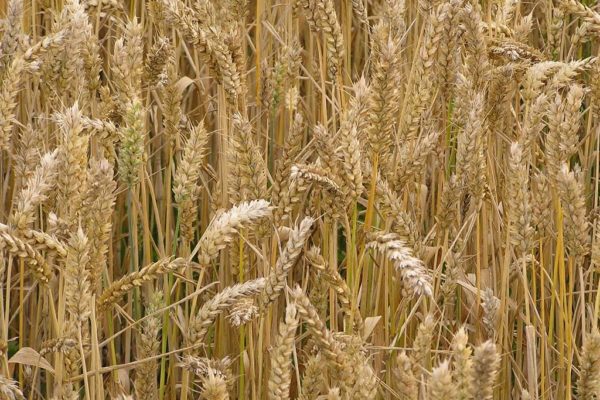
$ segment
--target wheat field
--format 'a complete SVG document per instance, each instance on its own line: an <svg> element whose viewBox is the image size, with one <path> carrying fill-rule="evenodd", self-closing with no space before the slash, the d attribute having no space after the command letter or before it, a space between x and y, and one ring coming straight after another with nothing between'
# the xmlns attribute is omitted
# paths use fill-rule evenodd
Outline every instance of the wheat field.
<svg viewBox="0 0 600 400"><path fill-rule="evenodd" d="M588 0L2 0L0 8L0 400L207 399L389 400L600 399L600 59L600 6Z"/></svg>

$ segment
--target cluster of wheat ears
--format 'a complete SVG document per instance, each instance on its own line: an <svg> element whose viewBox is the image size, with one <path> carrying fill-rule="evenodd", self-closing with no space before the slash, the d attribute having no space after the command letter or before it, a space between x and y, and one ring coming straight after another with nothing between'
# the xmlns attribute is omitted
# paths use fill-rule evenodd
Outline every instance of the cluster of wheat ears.
<svg viewBox="0 0 600 400"><path fill-rule="evenodd" d="M0 400L17 399L161 399L403 399L407 400L596 399L600 396L600 86L600 8L585 0L5 0L0 6L0 312Z"/></svg>

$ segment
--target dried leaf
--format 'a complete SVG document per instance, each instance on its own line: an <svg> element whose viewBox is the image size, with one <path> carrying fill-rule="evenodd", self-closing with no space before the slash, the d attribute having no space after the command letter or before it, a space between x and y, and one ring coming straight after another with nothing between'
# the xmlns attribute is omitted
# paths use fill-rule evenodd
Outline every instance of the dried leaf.
<svg viewBox="0 0 600 400"><path fill-rule="evenodd" d="M46 370L52 374L54 374L54 370L50 363L35 350L29 347L22 348L9 359L8 363L14 363L19 364L28 365L41 368Z"/></svg>

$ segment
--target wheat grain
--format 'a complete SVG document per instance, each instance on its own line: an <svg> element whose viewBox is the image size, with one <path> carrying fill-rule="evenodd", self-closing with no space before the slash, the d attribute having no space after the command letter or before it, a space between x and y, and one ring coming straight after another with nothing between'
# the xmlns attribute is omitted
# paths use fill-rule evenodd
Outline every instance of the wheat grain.
<svg viewBox="0 0 600 400"><path fill-rule="evenodd" d="M242 299L247 298L261 292L267 283L264 278L257 279L225 288L204 304L202 306L196 315L192 317L189 323L187 334L187 341L191 346L196 347L202 345L209 328L221 312L229 308Z"/></svg>
<svg viewBox="0 0 600 400"><path fill-rule="evenodd" d="M584 341L582 352L582 366L577 385L577 392L580 399L592 399L600 394L600 335L596 329L588 334Z"/></svg>
<svg viewBox="0 0 600 400"><path fill-rule="evenodd" d="M452 376L449 369L449 365L448 361L443 361L440 365L433 369L429 384L429 399L434 400L439 400L446 399L448 400L457 398L457 389L452 380Z"/></svg>
<svg viewBox="0 0 600 400"><path fill-rule="evenodd" d="M269 399L278 400L290 399L289 393L291 374L291 354L293 350L295 334L298 324L297 311L293 303L286 307L285 321L279 325L279 332L271 354L271 372L269 378Z"/></svg>
<svg viewBox="0 0 600 400"><path fill-rule="evenodd" d="M266 279L266 283L260 297L262 308L276 300L285 286L287 277L289 272L295 265L306 242L310 235L314 219L307 217L301 221L298 227L294 228L291 232L288 241L273 270Z"/></svg>
<svg viewBox="0 0 600 400"><path fill-rule="evenodd" d="M184 266L187 262L181 258L174 258L168 257L148 265L137 271L125 276L121 279L113 283L106 289L102 293L97 302L97 308L102 311L117 301L125 294L135 287L139 287L145 282L149 282L155 279L159 276L168 272L174 271Z"/></svg>
<svg viewBox="0 0 600 400"><path fill-rule="evenodd" d="M158 316L152 315L163 306L162 292L156 292L151 295L148 301L146 312L149 317L144 320L138 337L137 348L137 360L143 360L154 356L159 353L159 347L160 343L157 337L160 330L160 320ZM139 365L136 369L135 390L136 398L154 400L158 398L158 394L156 378L158 366L155 360L148 360Z"/></svg>
<svg viewBox="0 0 600 400"><path fill-rule="evenodd" d="M208 265L213 258L232 241L239 230L253 225L271 215L271 208L266 200L252 200L232 207L229 211L223 213L213 220L205 233L198 243L197 248L199 253L198 257L201 265Z"/></svg>
<svg viewBox="0 0 600 400"><path fill-rule="evenodd" d="M392 262L394 266L401 274L404 283L403 288L407 295L419 295L432 296L432 289L429 280L430 279L425 270L422 261L414 257L411 250L394 234L386 234L382 233L375 235L372 241L367 244L367 248L372 248L383 254Z"/></svg>
<svg viewBox="0 0 600 400"><path fill-rule="evenodd" d="M473 359L472 379L473 383L471 395L475 398L486 399L493 399L493 390L499 366L499 356L496 351L496 347L492 342L488 341L475 348Z"/></svg>

